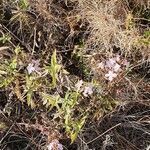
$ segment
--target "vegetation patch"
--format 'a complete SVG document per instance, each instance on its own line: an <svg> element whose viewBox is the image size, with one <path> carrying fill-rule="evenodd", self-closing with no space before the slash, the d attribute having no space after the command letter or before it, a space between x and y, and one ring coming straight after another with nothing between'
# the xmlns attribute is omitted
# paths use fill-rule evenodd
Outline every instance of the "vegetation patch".
<svg viewBox="0 0 150 150"><path fill-rule="evenodd" d="M88 0L1 0L0 3L0 149L5 150L66 150L123 150L127 149L132 150L149 150L150 144L150 123L149 119L150 115L150 18L150 3L145 0Z"/></svg>

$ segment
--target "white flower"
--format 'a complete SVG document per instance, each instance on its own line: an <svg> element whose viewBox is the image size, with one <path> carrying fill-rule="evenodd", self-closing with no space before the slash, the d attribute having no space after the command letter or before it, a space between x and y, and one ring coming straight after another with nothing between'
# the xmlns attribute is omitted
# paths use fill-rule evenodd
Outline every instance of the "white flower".
<svg viewBox="0 0 150 150"><path fill-rule="evenodd" d="M124 66L129 67L129 63L130 64L127 60L124 60L122 63Z"/></svg>
<svg viewBox="0 0 150 150"><path fill-rule="evenodd" d="M103 69L104 69L105 65L102 61L101 63L98 63L97 66L98 68Z"/></svg>
<svg viewBox="0 0 150 150"><path fill-rule="evenodd" d="M106 67L110 69L112 69L116 63L116 60L114 58L110 58L107 62L106 60Z"/></svg>
<svg viewBox="0 0 150 150"><path fill-rule="evenodd" d="M110 81L112 81L116 76L117 78L117 74L112 71L110 71L104 76Z"/></svg>
<svg viewBox="0 0 150 150"><path fill-rule="evenodd" d="M30 73L35 72L39 73L40 68L39 67L39 60L34 61L36 60L32 60L32 62L28 64L27 68L28 74L32 74Z"/></svg>
<svg viewBox="0 0 150 150"><path fill-rule="evenodd" d="M92 94L93 94L93 91L92 86L88 86L86 87L85 88L83 94L86 98L87 97Z"/></svg>
<svg viewBox="0 0 150 150"><path fill-rule="evenodd" d="M117 63L116 63L113 68L114 71L116 72L120 71L120 67L122 67Z"/></svg>
<svg viewBox="0 0 150 150"><path fill-rule="evenodd" d="M79 91L83 83L83 81L82 80L78 81L75 85L75 86L77 90L78 91Z"/></svg>
<svg viewBox="0 0 150 150"><path fill-rule="evenodd" d="M48 150L63 150L63 147L61 143L58 143L60 142L56 139L54 140L50 143L49 143L48 147L47 145Z"/></svg>
<svg viewBox="0 0 150 150"><path fill-rule="evenodd" d="M29 63L27 67L28 74L30 74L35 71L34 64L30 63Z"/></svg>
<svg viewBox="0 0 150 150"><path fill-rule="evenodd" d="M115 59L118 63L120 60L120 55L116 55Z"/></svg>

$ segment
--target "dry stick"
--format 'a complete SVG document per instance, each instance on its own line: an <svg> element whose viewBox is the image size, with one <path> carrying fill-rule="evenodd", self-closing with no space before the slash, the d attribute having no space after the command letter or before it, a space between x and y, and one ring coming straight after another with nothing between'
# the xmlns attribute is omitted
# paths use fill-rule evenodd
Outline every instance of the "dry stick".
<svg viewBox="0 0 150 150"><path fill-rule="evenodd" d="M86 143L89 144L93 142L99 138L113 129L121 125L121 123L119 123L114 126L110 128L98 136L92 140Z"/></svg>

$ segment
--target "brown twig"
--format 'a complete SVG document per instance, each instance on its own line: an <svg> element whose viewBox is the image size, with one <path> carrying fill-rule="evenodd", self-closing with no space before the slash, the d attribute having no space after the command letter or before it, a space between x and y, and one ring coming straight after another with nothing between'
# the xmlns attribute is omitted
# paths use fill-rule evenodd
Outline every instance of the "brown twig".
<svg viewBox="0 0 150 150"><path fill-rule="evenodd" d="M88 142L86 143L89 144L93 142L107 133L113 129L121 125L121 123L119 123L114 126L110 128L98 136L92 140Z"/></svg>

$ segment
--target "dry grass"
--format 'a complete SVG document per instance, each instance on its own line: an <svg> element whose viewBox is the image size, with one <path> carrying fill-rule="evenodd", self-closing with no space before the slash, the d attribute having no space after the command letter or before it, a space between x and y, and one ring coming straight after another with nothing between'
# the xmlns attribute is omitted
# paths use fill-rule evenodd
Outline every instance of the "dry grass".
<svg viewBox="0 0 150 150"><path fill-rule="evenodd" d="M141 34L139 26L137 26L136 22L135 17L137 18L133 12L133 9L131 10L128 5L129 5L129 2L125 2L117 0L116 1L112 0L107 1L103 0L99 1L100 0L92 0L88 1L80 0L79 2L79 6L80 12L82 19L89 23L88 29L89 35L88 40L86 43L86 49L91 51L94 52L105 52L106 54L113 51L114 47L119 48L121 52L127 54L132 55L132 53L136 50L143 52L142 47L142 46L138 44L141 38L142 34ZM137 0L135 4L135 8L139 3ZM145 2L144 1L140 1L141 5ZM147 50L147 55L149 55L149 50Z"/></svg>

